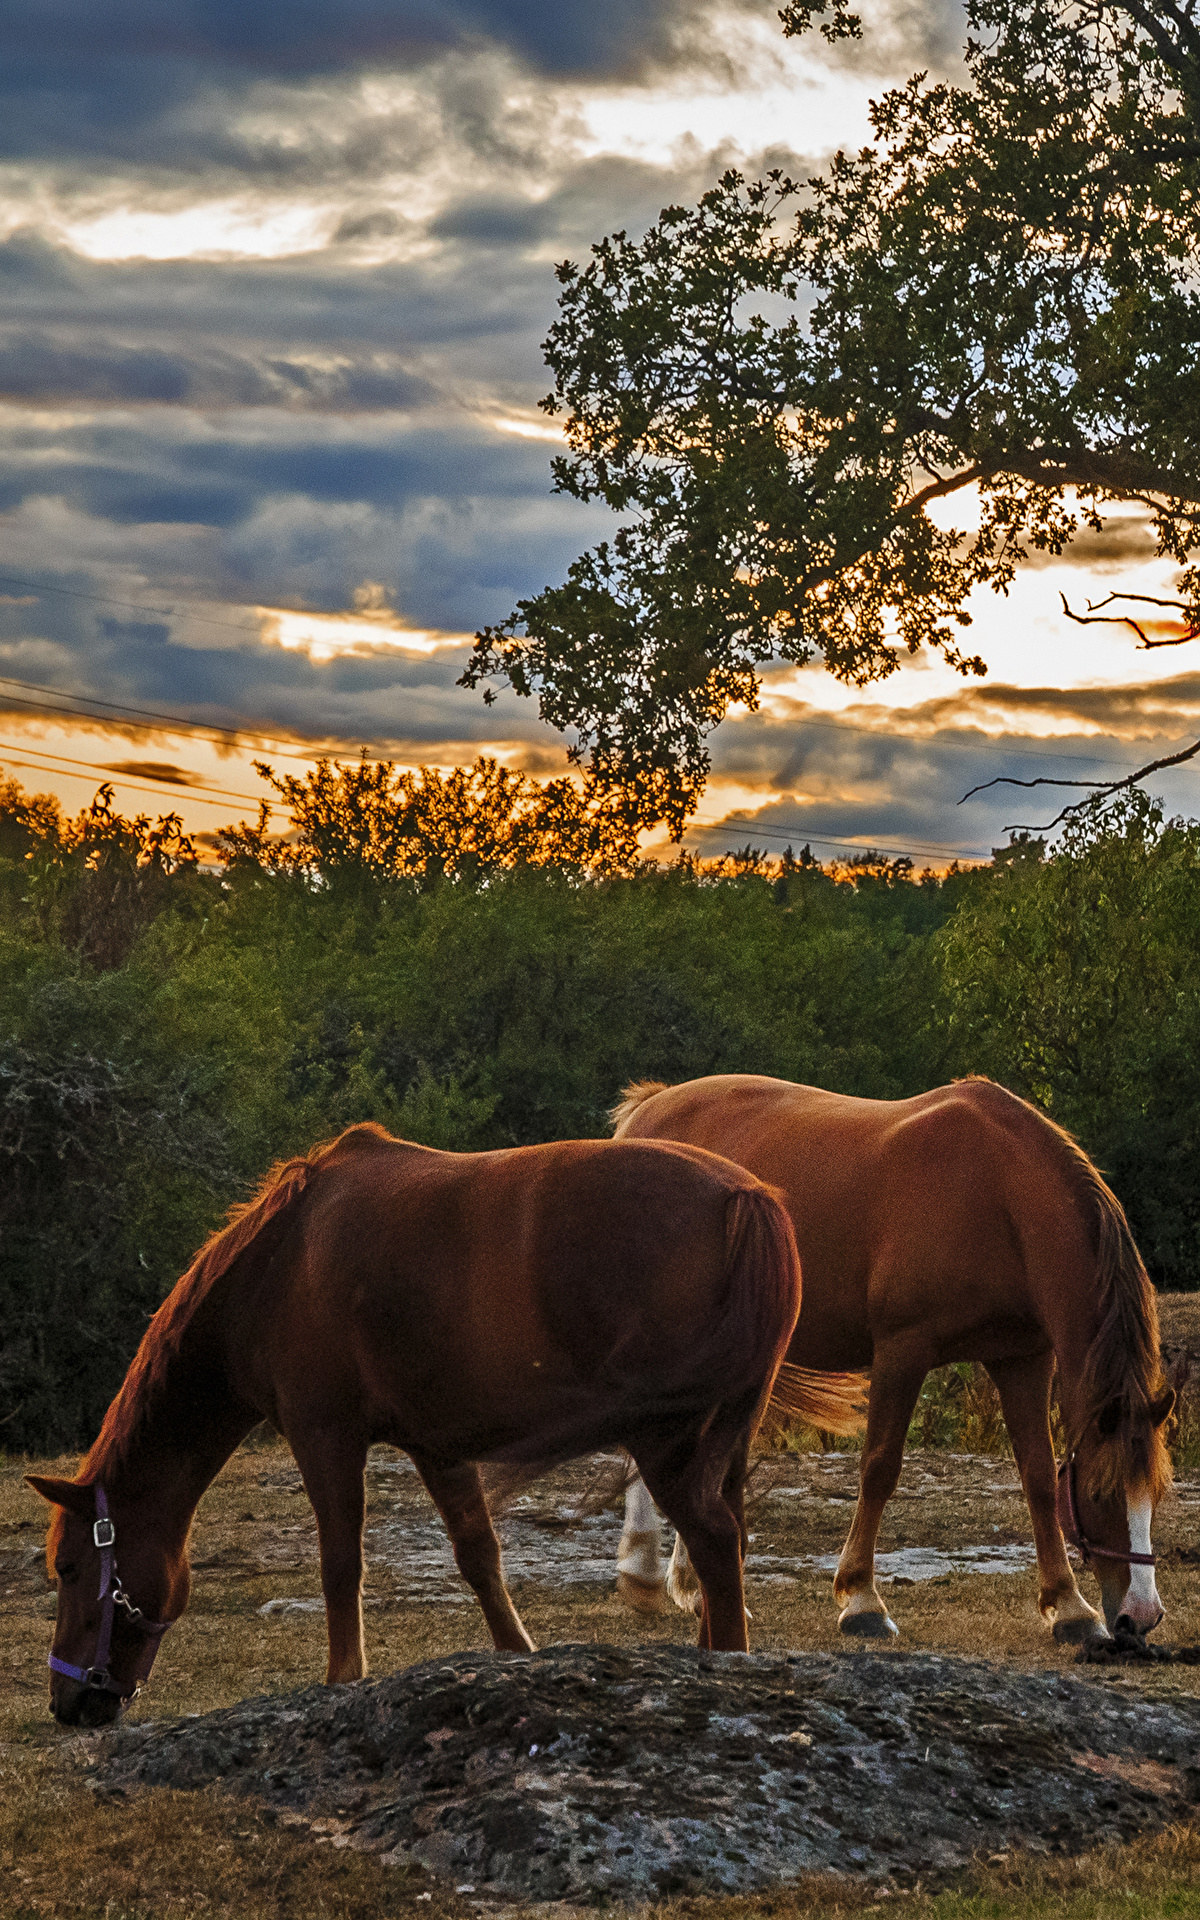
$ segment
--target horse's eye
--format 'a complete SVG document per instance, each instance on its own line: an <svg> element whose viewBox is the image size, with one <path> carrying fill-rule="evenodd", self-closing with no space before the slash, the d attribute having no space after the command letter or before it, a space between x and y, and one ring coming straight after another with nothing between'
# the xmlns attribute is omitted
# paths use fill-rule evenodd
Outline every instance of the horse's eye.
<svg viewBox="0 0 1200 1920"><path fill-rule="evenodd" d="M77 1569L75 1563L70 1561L62 1562L55 1562L55 1570L57 1577L67 1583L74 1581L77 1576Z"/></svg>

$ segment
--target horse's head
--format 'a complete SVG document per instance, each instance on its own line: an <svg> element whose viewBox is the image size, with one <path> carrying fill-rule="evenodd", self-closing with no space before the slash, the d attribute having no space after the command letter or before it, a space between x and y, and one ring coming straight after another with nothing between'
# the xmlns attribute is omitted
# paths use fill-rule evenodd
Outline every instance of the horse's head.
<svg viewBox="0 0 1200 1920"><path fill-rule="evenodd" d="M55 1718L64 1725L94 1727L113 1723L147 1676L164 1629L185 1607L189 1583L186 1556L171 1552L126 1502L117 1500L111 1513L103 1486L30 1474L26 1481L54 1507L46 1542L47 1570L59 1593L51 1659L50 1702Z"/></svg>
<svg viewBox="0 0 1200 1920"><path fill-rule="evenodd" d="M1168 1386L1152 1400L1136 1408L1123 1399L1109 1400L1087 1423L1059 1472L1058 1519L1067 1540L1078 1546L1097 1574L1108 1629L1128 1628L1145 1635L1161 1621L1164 1610L1157 1591L1150 1531L1154 1512L1172 1477L1163 1431L1174 1405L1175 1395Z"/></svg>

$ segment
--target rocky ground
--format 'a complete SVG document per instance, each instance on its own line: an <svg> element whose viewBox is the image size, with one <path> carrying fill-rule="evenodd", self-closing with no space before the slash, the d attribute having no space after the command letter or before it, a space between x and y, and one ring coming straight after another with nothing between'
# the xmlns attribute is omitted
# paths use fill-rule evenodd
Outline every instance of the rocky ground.
<svg viewBox="0 0 1200 1920"><path fill-rule="evenodd" d="M106 1798L153 1786L223 1789L260 1800L334 1842L421 1865L480 1901L635 1901L677 1892L746 1891L829 1870L899 1885L948 1879L972 1861L1014 1848L1070 1853L1186 1818L1200 1799L1200 1701L1111 1695L1084 1677L1017 1673L997 1665L926 1655L710 1655L679 1647L618 1648L571 1645L526 1657L462 1654L351 1687L254 1700L196 1719L125 1726L101 1741L92 1760L92 1783Z"/></svg>

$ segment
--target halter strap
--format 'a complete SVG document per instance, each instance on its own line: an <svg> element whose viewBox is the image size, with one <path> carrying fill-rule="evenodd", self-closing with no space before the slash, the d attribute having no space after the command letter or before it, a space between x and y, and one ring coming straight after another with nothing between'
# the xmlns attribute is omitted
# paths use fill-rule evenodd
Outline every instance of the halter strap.
<svg viewBox="0 0 1200 1920"><path fill-rule="evenodd" d="M1156 1554L1108 1549L1089 1540L1085 1534L1079 1519L1075 1488L1076 1454L1072 1449L1058 1468L1058 1482L1064 1485L1070 1531L1066 1538L1078 1548L1086 1565L1091 1558L1104 1558L1125 1562L1131 1565L1155 1567Z"/></svg>
<svg viewBox="0 0 1200 1920"><path fill-rule="evenodd" d="M87 1689L114 1693L124 1702L134 1698L148 1678L163 1635L171 1623L147 1621L121 1585L115 1557L116 1528L109 1514L106 1494L102 1484L97 1482L94 1487L96 1515L92 1530L93 1541L100 1553L100 1583L98 1597L102 1604L101 1623L92 1666L80 1667L64 1661L51 1652L47 1658L50 1669L80 1683ZM129 1624L146 1637L148 1644L137 1664L138 1668L132 1686L113 1679L108 1670L115 1609L120 1606Z"/></svg>

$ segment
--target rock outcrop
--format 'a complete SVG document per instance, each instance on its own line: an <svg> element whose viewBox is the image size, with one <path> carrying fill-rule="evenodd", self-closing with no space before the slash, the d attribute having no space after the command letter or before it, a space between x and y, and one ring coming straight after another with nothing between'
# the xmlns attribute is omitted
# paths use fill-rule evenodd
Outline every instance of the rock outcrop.
<svg viewBox="0 0 1200 1920"><path fill-rule="evenodd" d="M98 1790L124 1794L152 1784L194 1789L213 1783L303 1817L339 1842L422 1865L480 1897L542 1901L639 1900L679 1892L751 1890L827 1870L901 1884L946 1880L976 1857L1019 1846L1072 1853L1184 1817L1200 1798L1200 1701L1147 1699L1109 1690L1101 1678L1021 1673L984 1663L897 1653L726 1656L661 1646L633 1650L564 1645L530 1656L460 1655L352 1686L254 1700L195 1719L120 1727L105 1739L94 1765Z"/></svg>

